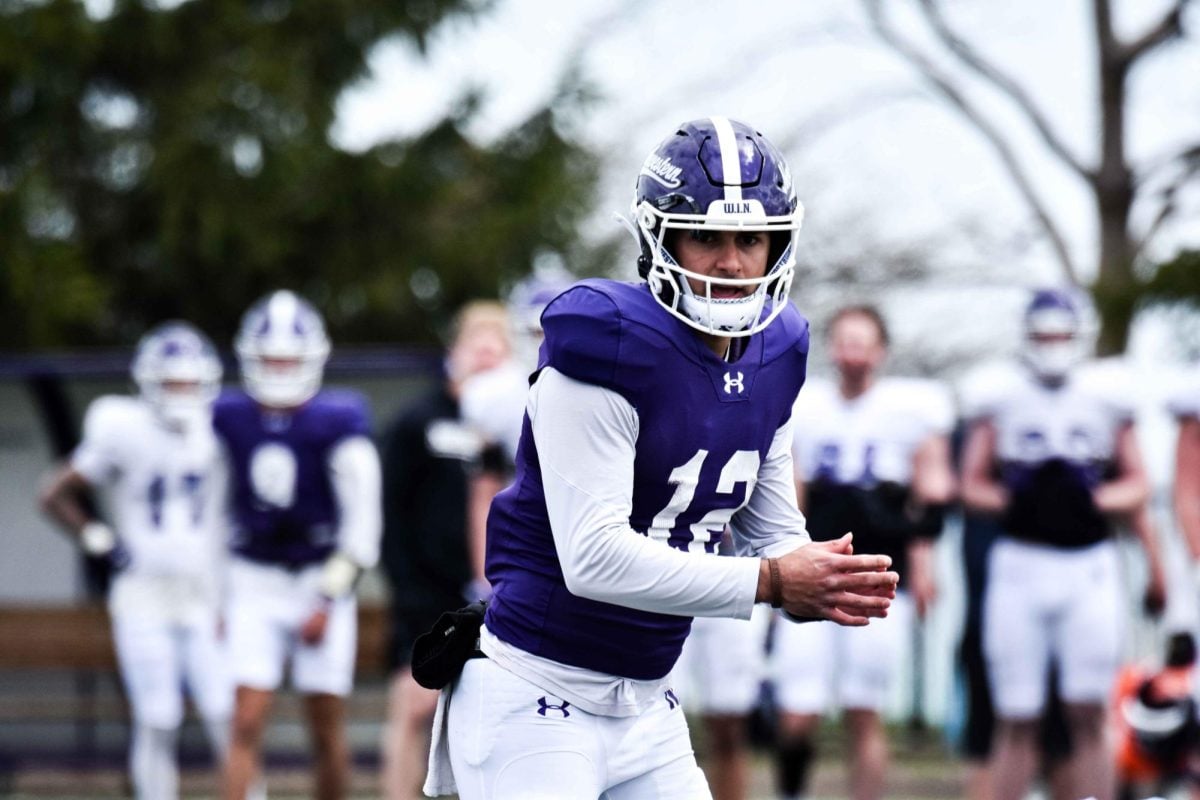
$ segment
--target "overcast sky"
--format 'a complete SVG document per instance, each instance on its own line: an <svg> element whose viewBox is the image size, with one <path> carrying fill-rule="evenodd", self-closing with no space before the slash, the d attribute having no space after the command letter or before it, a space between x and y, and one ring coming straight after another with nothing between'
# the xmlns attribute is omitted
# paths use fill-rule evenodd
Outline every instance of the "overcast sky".
<svg viewBox="0 0 1200 800"><path fill-rule="evenodd" d="M457 20L437 30L425 59L406 41L381 44L371 59L372 75L344 95L333 137L346 149L358 150L392 137L414 135L441 117L470 87L484 90L485 102L470 134L484 141L506 131L552 97L561 75L575 57L603 97L576 129L605 159L605 181L594 226L607 233L608 215L628 208L633 176L646 153L680 121L716 113L743 119L760 128L786 152L807 210L805 236L815 242L849 241L866 229L886 244L977 226L1001 242L1029 238L1029 214L985 142L922 86L909 67L871 36L858 1L773 0L736 6L720 0L647 3L624 0L498 0L493 10L473 20ZM944 3L953 26L1026 86L1082 161L1092 160L1095 84L1091 72L1089 0L949 0ZM1133 75L1129 139L1135 162L1200 136L1200 49L1195 34L1189 44L1169 49ZM964 263L957 285L903 300L904 305L958 307L965 287L993 313L1011 339L1023 294L1011 287L1058 281L1059 273L1045 246L1025 246L1012 265L991 265L992 275L978 287L972 285L987 254L967 242L948 241L943 256ZM995 94L975 92L1003 128L1015 132L1022 154L1063 227L1085 278L1090 276L1095 249L1089 197L1077 178L1044 154L1029 127ZM1126 37L1137 34L1169 4L1167 0L1117 0L1117 26ZM884 5L918 42L928 39L909 3L897 0ZM1162 237L1155 255L1172 255L1181 244L1198 245L1197 224ZM1170 347L1169 335L1155 329L1140 349ZM942 315L924 313L896 321L918 327ZM1200 218L1199 190L1189 199L1192 218ZM993 339L993 332L977 327L961 334ZM1200 30L1200 15L1193 9L1189 29Z"/></svg>

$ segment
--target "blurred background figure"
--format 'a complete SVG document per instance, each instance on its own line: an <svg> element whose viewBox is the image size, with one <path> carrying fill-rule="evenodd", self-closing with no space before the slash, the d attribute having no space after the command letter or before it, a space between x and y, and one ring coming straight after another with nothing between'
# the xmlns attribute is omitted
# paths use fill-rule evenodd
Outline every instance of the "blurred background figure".
<svg viewBox="0 0 1200 800"><path fill-rule="evenodd" d="M462 382L460 396L461 418L484 439L484 449L470 475L468 509L470 555L474 585L471 599L483 599L491 594L483 573L487 515L492 498L511 481L523 422L531 375L537 366L538 352L542 339L541 314L549 302L568 287L575 279L555 260L544 256L531 274L516 284L509 293L506 306L510 324L511 353L496 365L469 376Z"/></svg>
<svg viewBox="0 0 1200 800"><path fill-rule="evenodd" d="M49 476L41 496L42 509L77 538L85 553L109 559L117 570L107 598L117 654L133 720L129 768L138 800L165 800L178 797L177 736L184 715L183 686L202 717L216 757L223 761L228 747L233 691L219 634L219 565L226 532L220 506L222 495L221 466L211 424L212 405L219 391L222 367L208 338L186 322L165 322L140 340L132 368L138 396L101 396L88 407L82 441L66 463ZM81 494L92 488L104 490L113 527L92 516Z"/></svg>
<svg viewBox="0 0 1200 800"><path fill-rule="evenodd" d="M245 314L235 344L244 389L224 393L214 409L214 425L225 452L231 475L230 510L233 526L227 615L232 662L237 688L232 748L223 788L225 800L242 800L260 769L262 741L275 691L281 686L285 664L290 664L292 686L303 695L314 753L315 797L330 800L347 796L350 764L345 728L344 699L353 686L357 628L355 586L361 573L377 562L381 529L380 470L365 398L353 391L321 389L324 365L331 348L319 313L306 301L289 291L276 291L253 305Z"/></svg>
<svg viewBox="0 0 1200 800"><path fill-rule="evenodd" d="M462 419L459 402L464 383L490 370L501 369L511 356L509 316L498 302L473 302L462 308L456 316L446 357L444 380L400 413L388 428L383 440L384 526L382 566L391 590L391 630L387 719L383 730L383 781L386 798L396 800L419 797L426 770L430 733L438 693L419 686L411 675L411 650L416 637L428 630L442 612L459 608L474 591L468 540L467 508L469 476L479 470L486 443L477 430Z"/></svg>
<svg viewBox="0 0 1200 800"><path fill-rule="evenodd" d="M913 610L922 617L937 595L930 545L941 529L943 510L956 494L948 438L954 415L948 393L935 384L879 376L890 344L886 322L874 306L844 306L833 315L825 340L836 375L835 381L810 380L800 392L793 413L797 494L813 540L829 540L853 531L855 551L888 554L901 578L900 589L887 617L863 628L844 628L825 623L794 624L781 620L775 631L772 669L779 708L777 766L780 795L789 799L804 795L815 748L814 736L823 713L839 705L850 735L849 796L858 800L883 796L890 749L880 715L890 695L911 630Z"/></svg>
<svg viewBox="0 0 1200 800"><path fill-rule="evenodd" d="M1157 663L1128 665L1121 670L1113 694L1113 723L1117 768L1118 800L1134 800L1151 794L1164 796L1181 784L1186 785L1194 798L1200 790L1197 746L1200 741L1200 726L1197 722L1194 677L1196 658L1195 638L1188 632L1176 632L1167 638L1165 657Z"/></svg>
<svg viewBox="0 0 1200 800"><path fill-rule="evenodd" d="M963 458L963 500L972 511L999 515L1004 532L991 548L983 613L984 650L998 719L991 767L995 800L1020 800L1030 788L1036 770L1038 721L1045 706L1048 669L1055 662L1073 750L1067 762L1070 796L1110 800L1115 790L1111 749L1106 740L1106 707L1120 661L1123 608L1116 549L1110 534L1112 517L1134 520L1146 502L1149 488L1134 432L1133 411L1126 399L1094 385L1079 367L1083 359L1082 324L1078 300L1064 290L1035 291L1025 313L1024 369L982 389L967 415L971 422Z"/></svg>
<svg viewBox="0 0 1200 800"><path fill-rule="evenodd" d="M714 800L741 800L747 797L751 774L749 737L751 716L761 700L762 683L766 676L766 641L771 621L770 610L762 604L756 606L750 620L696 616L671 679L686 710L700 715L702 730L697 749ZM723 555L733 555L733 545L727 531L718 551Z"/></svg>

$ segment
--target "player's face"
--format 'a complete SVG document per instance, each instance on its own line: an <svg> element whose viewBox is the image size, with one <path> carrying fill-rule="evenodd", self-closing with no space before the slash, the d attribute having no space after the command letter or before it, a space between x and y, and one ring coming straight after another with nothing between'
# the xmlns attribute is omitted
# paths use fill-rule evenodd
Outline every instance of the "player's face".
<svg viewBox="0 0 1200 800"><path fill-rule="evenodd" d="M508 341L505 333L498 325L480 324L463 331L450 353L451 370L454 377L459 380L463 380L474 375L497 367L509 357L510 351Z"/></svg>
<svg viewBox="0 0 1200 800"><path fill-rule="evenodd" d="M719 231L695 230L677 232L672 250L680 265L689 271L708 277L741 279L762 277L766 273L769 250L769 235L763 232L747 231ZM713 284L712 298L734 298L748 296L754 289L750 286L729 286ZM708 289L701 281L688 277L693 292L702 297Z"/></svg>
<svg viewBox="0 0 1200 800"><path fill-rule="evenodd" d="M870 318L859 314L848 314L837 321L830 333L830 347L833 364L843 378L852 381L860 381L871 376L878 368L886 356L886 350L877 326Z"/></svg>

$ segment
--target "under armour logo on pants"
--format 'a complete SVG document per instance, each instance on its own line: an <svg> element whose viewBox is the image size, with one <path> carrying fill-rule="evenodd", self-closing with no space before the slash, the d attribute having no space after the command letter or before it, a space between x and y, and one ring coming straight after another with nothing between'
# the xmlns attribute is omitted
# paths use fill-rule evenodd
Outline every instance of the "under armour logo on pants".
<svg viewBox="0 0 1200 800"><path fill-rule="evenodd" d="M672 710L676 708L679 703L679 701L672 689L669 689L664 692L664 697L668 703L670 709Z"/></svg>
<svg viewBox="0 0 1200 800"><path fill-rule="evenodd" d="M561 711L563 718L569 717L569 703L565 700L559 705L549 703L544 695L537 700L539 707L537 713L543 717L547 716L547 710Z"/></svg>

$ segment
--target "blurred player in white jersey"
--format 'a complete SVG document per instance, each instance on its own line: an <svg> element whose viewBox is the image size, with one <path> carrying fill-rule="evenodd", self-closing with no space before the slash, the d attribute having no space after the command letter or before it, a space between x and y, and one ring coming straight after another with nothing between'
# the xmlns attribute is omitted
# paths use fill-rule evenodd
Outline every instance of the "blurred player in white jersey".
<svg viewBox="0 0 1200 800"><path fill-rule="evenodd" d="M319 313L291 291L277 291L248 309L235 343L244 389L224 392L214 407L214 425L228 464L230 479L229 511L232 521L228 615L231 661L237 688L232 747L223 788L225 800L242 800L259 768L262 740L274 694L282 684L285 665L290 665L292 684L303 695L314 749L315 797L327 800L344 797L349 789L350 761L345 729L344 698L352 689L357 639L357 606L354 591L359 575L377 562L381 529L380 464L372 439L366 398L347 390L320 389L330 345Z"/></svg>
<svg viewBox="0 0 1200 800"><path fill-rule="evenodd" d="M761 698L762 684L766 677L766 642L771 621L769 608L759 603L748 620L712 617L696 617L672 677L684 708L700 715L706 749L703 759L704 769L714 800L740 800L747 797L750 779L749 736L750 719ZM734 551L730 536L724 536L719 551L723 555L732 555Z"/></svg>
<svg viewBox="0 0 1200 800"><path fill-rule="evenodd" d="M1047 670L1056 661L1072 746L1067 769L1073 783L1069 796L1111 800L1114 794L1113 760L1106 734L1105 708L1120 661L1123 612L1117 555L1110 533L1111 518L1139 514L1148 496L1148 484L1135 435L1132 405L1125 399L1092 384L1087 373L1078 369L1082 356L1080 301L1066 291L1036 291L1025 313L1024 370L977 396L964 411L970 423L963 461L963 499L972 510L999 515L1004 532L990 552L988 582L984 600L984 644L997 718L992 760L995 800L1019 800L1029 790L1037 765L1038 721L1046 700Z"/></svg>
<svg viewBox="0 0 1200 800"><path fill-rule="evenodd" d="M108 599L118 660L134 719L130 766L134 788L139 800L161 800L178 797L177 734L185 712L181 688L185 685L204 722L217 757L224 759L234 695L219 637L219 566L226 532L220 507L222 484L217 444L211 429L211 408L220 388L221 365L208 338L186 323L170 321L152 330L139 343L132 370L139 396L102 396L87 410L83 439L68 461L49 477L41 498L43 510L76 536L89 555L109 558L117 570ZM105 490L113 527L90 516L79 494L90 487Z"/></svg>
<svg viewBox="0 0 1200 800"><path fill-rule="evenodd" d="M882 796L889 750L880 713L890 695L911 630L912 610L923 616L937 593L931 554L932 539L940 533L942 508L955 496L955 480L949 457L948 436L954 420L949 394L933 382L878 377L890 342L884 320L875 307L847 306L833 315L826 337L837 380L811 380L800 393L793 411L797 491L813 540L832 540L852 529L857 548L888 555L900 576L899 590L888 617L864 628L845 628L826 622L778 627L773 652L776 698L780 709L778 765L779 789L784 798L803 795L813 752L813 738L822 715L834 703L842 708L850 736L850 797L861 800Z"/></svg>

